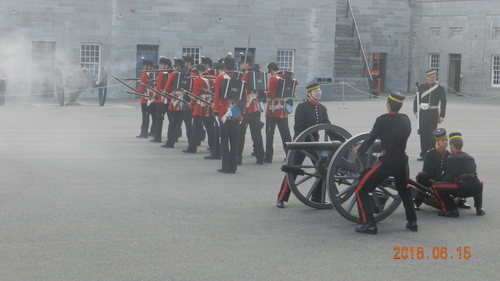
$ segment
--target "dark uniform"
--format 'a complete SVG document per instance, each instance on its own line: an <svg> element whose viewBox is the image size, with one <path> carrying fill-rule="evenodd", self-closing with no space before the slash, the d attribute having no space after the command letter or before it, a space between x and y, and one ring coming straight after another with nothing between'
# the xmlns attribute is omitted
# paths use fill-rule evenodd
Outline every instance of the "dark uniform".
<svg viewBox="0 0 500 281"><path fill-rule="evenodd" d="M294 139L298 137L301 133L310 127L319 124L331 124L328 115L326 107L312 98L299 104L296 109L295 112ZM283 208L283 201L288 202L291 190L286 176L285 176L278 195L277 204L279 208ZM317 202L321 202L322 180L317 180L316 188L311 195L311 201ZM305 159L305 155L302 153L297 153L292 161L293 165L301 165ZM320 88L316 82L307 86L307 92ZM319 135L315 136L316 141L319 139Z"/></svg>
<svg viewBox="0 0 500 281"><path fill-rule="evenodd" d="M423 170L416 176L417 182L425 186L429 187L435 182L444 180L444 175L446 168L447 159L452 155L448 150L442 150L439 146L429 150L425 153L424 158ZM447 137L446 130L441 128L434 130L433 134L435 141L442 139Z"/></svg>
<svg viewBox="0 0 500 281"><path fill-rule="evenodd" d="M414 102L413 111L416 115L418 111L419 125L419 129L421 149L420 157L424 156L425 152L435 147L435 141L432 132L436 129L440 117L445 118L447 100L444 88L437 84L430 85L426 83L418 86L418 94L415 98ZM436 70L427 71L427 76L436 74Z"/></svg>
<svg viewBox="0 0 500 281"><path fill-rule="evenodd" d="M442 212L439 213L440 216L457 217L459 216L457 206L449 195L456 197L474 197L474 204L478 215L484 215L482 208L483 183L478 179L476 171L476 164L474 158L460 149L456 149L453 154L448 158L444 181L435 183L432 186L436 195L440 201ZM450 136L450 143L453 138L461 138L461 133L452 133Z"/></svg>
<svg viewBox="0 0 500 281"><path fill-rule="evenodd" d="M363 155L378 137L380 137L382 152L378 163L362 177L355 191L357 200L360 218L365 225L356 228L356 231L371 234L376 234L377 230L370 199L371 195L369 193L373 192L379 184L390 176L394 177L396 188L403 202L408 222L406 227L413 231L417 231L416 219L416 215L408 182L409 169L408 164L408 157L405 151L407 143L407 140L411 133L411 123L407 115L392 111L378 117L368 137L358 149L358 154ZM401 94L396 92L390 92L388 103L394 108L393 104L398 103L402 103L405 97Z"/></svg>

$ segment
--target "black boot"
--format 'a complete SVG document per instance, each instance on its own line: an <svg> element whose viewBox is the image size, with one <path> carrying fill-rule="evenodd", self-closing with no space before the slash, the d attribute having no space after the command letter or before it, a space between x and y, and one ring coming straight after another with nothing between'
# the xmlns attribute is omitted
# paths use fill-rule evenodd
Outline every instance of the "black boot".
<svg viewBox="0 0 500 281"><path fill-rule="evenodd" d="M375 222L368 222L364 224L364 225L356 227L355 231L358 232L366 234L377 234L377 227Z"/></svg>

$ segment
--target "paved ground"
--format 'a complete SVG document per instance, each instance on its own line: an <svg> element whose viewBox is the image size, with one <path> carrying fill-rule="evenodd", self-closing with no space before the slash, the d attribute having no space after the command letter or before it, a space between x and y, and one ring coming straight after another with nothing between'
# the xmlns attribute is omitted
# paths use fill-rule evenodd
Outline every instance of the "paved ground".
<svg viewBox="0 0 500 281"><path fill-rule="evenodd" d="M243 162L235 175L226 175L215 172L221 162L202 159L208 153L204 144L197 155L186 155L180 151L188 146L183 137L174 149L165 149L144 139L134 138L139 133L140 113L137 100L108 100L104 107L99 107L96 100L81 100L81 106L58 107L55 99L25 100L8 100L0 110L0 280L368 280L425 279L454 280L459 279L496 280L500 257L498 214L500 210L498 180L500 125L500 101L476 100L450 95L447 117L442 125L449 131L462 131L465 141L464 150L476 157L480 178L485 182L484 205L487 215L478 218L473 211L462 211L459 219L438 217L435 209L426 206L418 215L419 232L413 233L404 228L404 212L401 206L388 218L379 224L379 233L376 237L354 233L355 226L333 210L315 210L304 205L292 196L285 209L275 208L276 196L284 174L279 171L285 154L280 152L279 137L275 139L275 162L264 166L254 165L248 133ZM376 116L385 112L385 98L344 103L348 109L339 109L341 102L326 102L332 122L347 129L353 135L370 130ZM425 259L394 259L396 247L424 247ZM412 177L422 168L418 161L418 135L414 133L408 142ZM432 247L447 247L448 259L432 259ZM469 247L470 259L458 259L457 248ZM407 102L402 111L411 115L411 104ZM415 132L416 119L411 116Z"/></svg>

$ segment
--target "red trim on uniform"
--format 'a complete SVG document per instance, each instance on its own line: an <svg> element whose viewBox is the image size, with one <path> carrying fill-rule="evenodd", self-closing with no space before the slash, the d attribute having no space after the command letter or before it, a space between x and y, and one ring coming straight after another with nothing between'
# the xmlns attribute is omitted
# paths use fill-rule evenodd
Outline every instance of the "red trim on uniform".
<svg viewBox="0 0 500 281"><path fill-rule="evenodd" d="M439 199L441 207L442 212L447 212L447 210L445 205L441 198L440 197L437 188L458 188L458 185L454 184L433 184L432 187L434 191L435 196Z"/></svg>
<svg viewBox="0 0 500 281"><path fill-rule="evenodd" d="M388 114L399 114L399 112L395 112L389 111Z"/></svg>
<svg viewBox="0 0 500 281"><path fill-rule="evenodd" d="M455 149L454 154L460 152L464 152L460 149Z"/></svg>
<svg viewBox="0 0 500 281"><path fill-rule="evenodd" d="M436 150L439 154L444 155L446 152L446 150L442 150L439 146L435 148L437 149Z"/></svg>
<svg viewBox="0 0 500 281"><path fill-rule="evenodd" d="M315 105L318 105L319 103L319 102L314 100L314 99L311 98L310 100L309 98L309 102Z"/></svg>
<svg viewBox="0 0 500 281"><path fill-rule="evenodd" d="M281 191L278 197L278 200L283 200L283 198L285 194L289 187L288 185L288 181L287 176L285 176L284 181L283 180Z"/></svg>
<svg viewBox="0 0 500 281"><path fill-rule="evenodd" d="M365 223L367 222L365 212L359 196L359 191L363 186L367 179L380 167L382 163L380 162L370 170L362 179L356 188L355 192L358 205L361 211L362 222Z"/></svg>

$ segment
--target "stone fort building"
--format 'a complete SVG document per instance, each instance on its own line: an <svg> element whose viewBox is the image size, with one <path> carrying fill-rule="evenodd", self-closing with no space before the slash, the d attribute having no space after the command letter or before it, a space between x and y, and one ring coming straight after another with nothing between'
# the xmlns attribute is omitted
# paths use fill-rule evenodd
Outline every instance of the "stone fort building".
<svg viewBox="0 0 500 281"><path fill-rule="evenodd" d="M159 57L178 58L185 54L194 56L197 63L202 55L216 60L230 52L236 55L248 49L248 55L265 70L267 63L275 60L283 70L293 71L299 83L297 97L303 96L305 85L315 80L326 85L326 98L340 97L341 82L345 82L344 89L351 96L368 97L369 86L384 92L396 89L407 92L415 91L415 81L424 82L426 69L439 68L439 81L450 92L479 97L493 97L500 94L500 0L348 0L287 1L265 0L177 0L70 0L48 1L6 0L0 7L0 64L9 71L9 95L33 95L50 93L53 89L54 75L57 68L65 77L85 67L91 75L98 76L102 68L118 77L130 78L138 77L142 57L158 61ZM108 92L110 97L131 97L121 91L119 86L112 86Z"/></svg>

